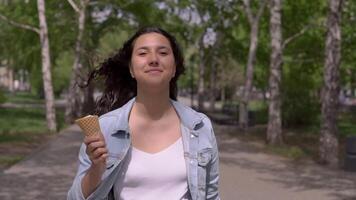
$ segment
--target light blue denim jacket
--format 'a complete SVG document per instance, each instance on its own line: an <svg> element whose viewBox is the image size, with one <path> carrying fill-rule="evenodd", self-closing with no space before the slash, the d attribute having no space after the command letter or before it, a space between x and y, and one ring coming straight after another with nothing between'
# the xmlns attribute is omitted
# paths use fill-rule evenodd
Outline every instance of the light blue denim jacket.
<svg viewBox="0 0 356 200"><path fill-rule="evenodd" d="M181 123L184 154L187 170L188 186L192 200L214 199L220 199L218 191L219 171L219 162L217 145L211 122L207 116L192 109L172 99L171 102L179 116ZM113 196L109 194L117 178L119 173L122 173L121 167L127 153L131 145L128 123L129 114L136 98L133 98L123 106L117 109L102 115L99 120L101 130L104 136L109 154L116 156L107 160L107 168L102 176L102 180L100 184L96 189L87 199L92 200L113 199ZM82 143L79 154L79 165L77 174L71 187L68 193L67 200L84 200L81 188L81 182L83 177L91 165L91 161L85 152L86 145Z"/></svg>

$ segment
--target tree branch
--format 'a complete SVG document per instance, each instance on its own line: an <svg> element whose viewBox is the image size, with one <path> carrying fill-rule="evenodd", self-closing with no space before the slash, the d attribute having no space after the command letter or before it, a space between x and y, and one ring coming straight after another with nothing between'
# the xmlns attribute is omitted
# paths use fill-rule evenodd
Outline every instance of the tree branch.
<svg viewBox="0 0 356 200"><path fill-rule="evenodd" d="M14 21L1 14L0 15L0 19L16 27L32 31L38 34L40 34L40 32L39 28L35 27L30 25L24 24L17 22Z"/></svg>
<svg viewBox="0 0 356 200"><path fill-rule="evenodd" d="M254 18L252 14L250 3L250 0L243 0L243 5L245 9L244 9L248 19L249 23L252 24L254 20Z"/></svg>
<svg viewBox="0 0 356 200"><path fill-rule="evenodd" d="M68 2L72 7L75 11L75 12L79 13L80 11L80 10L77 5L72 1L74 0L67 0Z"/></svg>
<svg viewBox="0 0 356 200"><path fill-rule="evenodd" d="M81 10L85 9L89 4L90 0L81 0L80 2L81 6Z"/></svg>
<svg viewBox="0 0 356 200"><path fill-rule="evenodd" d="M304 34L310 27L311 26L306 26L297 33L289 37L283 42L282 46L283 50L286 46L287 45L295 39Z"/></svg>
<svg viewBox="0 0 356 200"><path fill-rule="evenodd" d="M258 14L257 12L256 20L259 20L262 15L264 10L267 3L267 0L263 0L260 4L259 7Z"/></svg>
<svg viewBox="0 0 356 200"><path fill-rule="evenodd" d="M267 3L267 0L262 0L262 2L260 2L259 8L257 13L254 17L251 9L250 0L243 0L243 5L245 9L244 9L248 19L249 23L252 24L259 20L262 15L264 10Z"/></svg>

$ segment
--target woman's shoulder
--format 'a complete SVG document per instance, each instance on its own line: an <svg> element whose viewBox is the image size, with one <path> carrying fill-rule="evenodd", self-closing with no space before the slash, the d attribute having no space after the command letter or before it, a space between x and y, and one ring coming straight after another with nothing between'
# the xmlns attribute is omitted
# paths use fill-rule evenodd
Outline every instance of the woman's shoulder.
<svg viewBox="0 0 356 200"><path fill-rule="evenodd" d="M174 103L179 115L183 118L183 122L184 121L189 124L189 123L194 125L193 129L198 129L203 128L212 129L212 123L209 117L205 114L196 110L195 109L180 102L176 101ZM194 123L197 122L199 123Z"/></svg>
<svg viewBox="0 0 356 200"><path fill-rule="evenodd" d="M122 115L123 111L122 108L118 108L114 110L104 114L99 117L99 122L102 133L105 135L112 133L118 130L119 126L118 128L119 122L123 121L122 120Z"/></svg>
<svg viewBox="0 0 356 200"><path fill-rule="evenodd" d="M122 122L122 123L126 122L124 118L126 117L124 116L128 116L128 114L132 106L134 99L132 99L127 102L127 103L120 107L106 113L100 116L99 119L100 124L107 125L112 125L112 123L118 124L116 123L118 122Z"/></svg>

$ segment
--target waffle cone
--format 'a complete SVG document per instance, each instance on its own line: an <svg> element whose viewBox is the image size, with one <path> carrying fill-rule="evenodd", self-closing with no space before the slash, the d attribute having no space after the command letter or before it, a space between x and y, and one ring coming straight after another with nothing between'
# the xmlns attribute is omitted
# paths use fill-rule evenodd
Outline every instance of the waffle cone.
<svg viewBox="0 0 356 200"><path fill-rule="evenodd" d="M100 132L100 127L98 117L97 115L89 115L82 118L75 120L75 123L82 129L83 133L87 136L91 136L96 134Z"/></svg>

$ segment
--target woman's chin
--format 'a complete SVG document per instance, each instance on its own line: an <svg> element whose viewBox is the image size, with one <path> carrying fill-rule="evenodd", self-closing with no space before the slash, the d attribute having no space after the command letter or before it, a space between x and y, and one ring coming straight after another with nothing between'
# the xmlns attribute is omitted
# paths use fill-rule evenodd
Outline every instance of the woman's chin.
<svg viewBox="0 0 356 200"><path fill-rule="evenodd" d="M139 81L137 86L140 87L151 90L152 89L157 90L168 89L169 91L169 79L168 81L160 78L150 78L152 79L147 79L144 81L140 82Z"/></svg>

